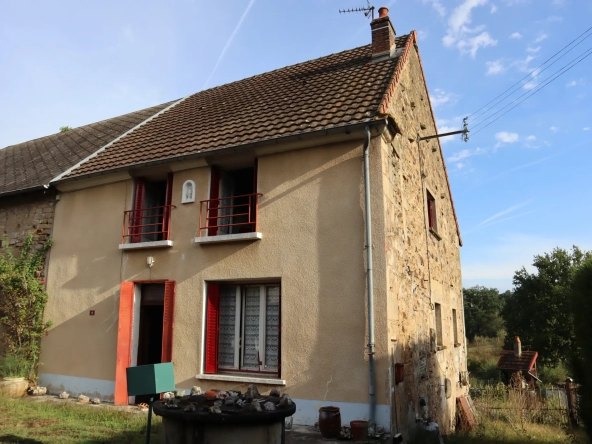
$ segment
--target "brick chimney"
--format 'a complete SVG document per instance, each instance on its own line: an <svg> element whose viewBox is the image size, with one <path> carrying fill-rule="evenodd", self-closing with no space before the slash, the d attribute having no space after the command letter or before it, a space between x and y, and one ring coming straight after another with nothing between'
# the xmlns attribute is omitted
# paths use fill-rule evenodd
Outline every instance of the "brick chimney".
<svg viewBox="0 0 592 444"><path fill-rule="evenodd" d="M519 337L517 336L516 335L514 342L514 354L516 357L520 357L522 353L521 346L521 342Z"/></svg>
<svg viewBox="0 0 592 444"><path fill-rule="evenodd" d="M381 60L389 58L394 54L395 46L395 39L396 33L388 15L388 8L382 6L378 11L380 16L371 22L372 38L372 57L373 61Z"/></svg>

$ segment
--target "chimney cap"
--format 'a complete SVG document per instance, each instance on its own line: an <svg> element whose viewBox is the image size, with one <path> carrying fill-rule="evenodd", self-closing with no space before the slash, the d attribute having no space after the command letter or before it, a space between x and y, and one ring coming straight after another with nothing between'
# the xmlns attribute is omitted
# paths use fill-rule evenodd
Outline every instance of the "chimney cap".
<svg viewBox="0 0 592 444"><path fill-rule="evenodd" d="M521 342L519 337L517 336L516 335L514 341L515 343L519 343Z"/></svg>
<svg viewBox="0 0 592 444"><path fill-rule="evenodd" d="M383 6L378 9L379 14L379 18L388 17L388 14L389 10L387 7Z"/></svg>

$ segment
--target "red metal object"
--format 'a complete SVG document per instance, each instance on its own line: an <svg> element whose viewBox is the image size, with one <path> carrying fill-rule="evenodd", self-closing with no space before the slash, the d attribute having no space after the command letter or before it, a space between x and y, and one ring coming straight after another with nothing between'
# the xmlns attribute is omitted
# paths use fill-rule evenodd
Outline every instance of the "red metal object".
<svg viewBox="0 0 592 444"><path fill-rule="evenodd" d="M161 362L172 362L173 337L174 321L174 307L176 287L176 281L167 281L165 284L164 305L163 310L163 330L162 341Z"/></svg>
<svg viewBox="0 0 592 444"><path fill-rule="evenodd" d="M205 342L205 353L206 357L205 362L205 373L211 373L213 374L218 372L218 348L219 308L220 288L219 284L213 283L207 283L207 304Z"/></svg>
<svg viewBox="0 0 592 444"><path fill-rule="evenodd" d="M171 209L177 207L174 205L165 205L163 206L137 209L124 211L124 217L122 229L122 244L125 243L128 238L131 244L141 242L143 236L151 236L153 235L161 240L170 240L170 227Z"/></svg>
<svg viewBox="0 0 592 444"><path fill-rule="evenodd" d="M200 215L199 236L207 235L212 236L216 235L219 228L230 227L241 227L240 232L246 233L258 231L258 204L261 193L253 193L244 195L223 197L200 201ZM232 202L236 199L246 199L246 202L235 204ZM233 222L238 218L246 218L246 221L237 222ZM219 219L228 219L231 223L219 223L224 221ZM220 214L221 212L227 214Z"/></svg>

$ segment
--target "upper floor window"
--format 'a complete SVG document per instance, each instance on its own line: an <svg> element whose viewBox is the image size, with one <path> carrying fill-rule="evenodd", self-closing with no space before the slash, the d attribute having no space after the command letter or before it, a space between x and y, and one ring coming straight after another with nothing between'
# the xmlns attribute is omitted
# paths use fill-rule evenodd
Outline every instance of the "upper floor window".
<svg viewBox="0 0 592 444"><path fill-rule="evenodd" d="M427 203L428 223L429 228L435 232L437 232L436 206L436 202L434 198L429 191L426 190Z"/></svg>
<svg viewBox="0 0 592 444"><path fill-rule="evenodd" d="M436 338L436 344L439 350L444 346L443 342L442 319L442 315L441 304L435 303L435 316Z"/></svg>
<svg viewBox="0 0 592 444"><path fill-rule="evenodd" d="M210 199L201 202L200 217L200 236L215 236L257 232L258 199L260 195L257 191L257 162L252 166L239 169L225 169L215 166L211 166Z"/></svg>
<svg viewBox="0 0 592 444"><path fill-rule="evenodd" d="M457 313L456 309L452 309L453 332L454 346L456 346L460 345L458 338L458 334L457 317Z"/></svg>
<svg viewBox="0 0 592 444"><path fill-rule="evenodd" d="M152 179L141 177L136 178L134 182L134 196L132 209L125 212L123 243L134 243L170 240L170 224L173 178L172 173L164 178Z"/></svg>

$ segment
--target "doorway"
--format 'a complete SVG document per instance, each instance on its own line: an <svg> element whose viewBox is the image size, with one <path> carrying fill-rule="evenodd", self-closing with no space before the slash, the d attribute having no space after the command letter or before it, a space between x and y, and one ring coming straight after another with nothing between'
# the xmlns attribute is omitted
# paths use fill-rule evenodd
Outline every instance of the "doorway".
<svg viewBox="0 0 592 444"><path fill-rule="evenodd" d="M139 323L138 327L136 365L144 365L162 363L162 348L164 309L165 287L164 283L149 283L140 285ZM135 396L135 403L148 403L151 396L158 400L159 395L156 394L152 395Z"/></svg>

